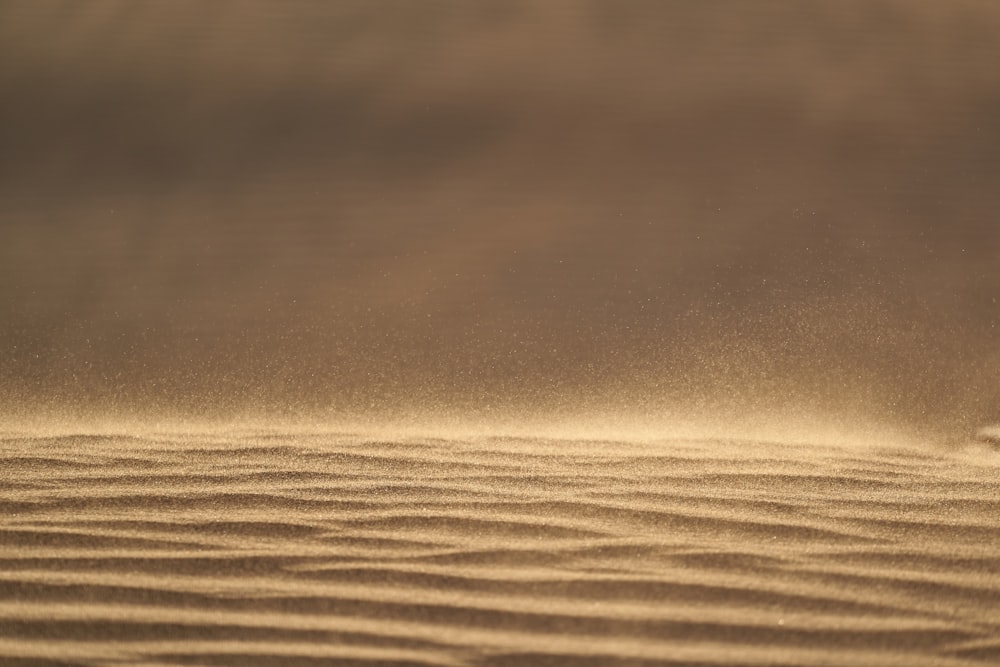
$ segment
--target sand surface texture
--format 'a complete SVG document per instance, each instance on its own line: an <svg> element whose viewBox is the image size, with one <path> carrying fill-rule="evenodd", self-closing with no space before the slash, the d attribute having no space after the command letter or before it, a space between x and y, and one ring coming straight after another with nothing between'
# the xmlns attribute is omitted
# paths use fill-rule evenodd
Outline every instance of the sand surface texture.
<svg viewBox="0 0 1000 667"><path fill-rule="evenodd" d="M648 665L982 665L1000 662L1000 484L995 454L694 441L624 443L518 439L417 440L379 441L344 435L71 436L43 438L7 434L0 443L0 663L7 665Z"/></svg>

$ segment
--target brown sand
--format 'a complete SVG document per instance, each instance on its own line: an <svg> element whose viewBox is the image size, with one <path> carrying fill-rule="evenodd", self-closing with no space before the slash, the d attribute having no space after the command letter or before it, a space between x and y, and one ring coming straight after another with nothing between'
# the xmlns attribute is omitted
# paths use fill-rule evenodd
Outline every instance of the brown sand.
<svg viewBox="0 0 1000 667"><path fill-rule="evenodd" d="M819 421L961 438L1000 418L1000 122L1000 4L993 0L520 1L272 0L3 0L0 12L0 665L659 664L969 665L1000 662L1000 497L996 453L843 446ZM475 425L509 421L530 439L372 437L271 432L106 435L44 437L12 433L17 424L160 422L377 423L413 416ZM698 440L603 442L583 423L659 421L705 422L738 434L742 441ZM545 439L531 423L570 422L590 439Z"/></svg>
<svg viewBox="0 0 1000 667"><path fill-rule="evenodd" d="M1000 224L1000 66L1000 3L990 0L524 1L206 0L4 0L0 12L0 425L20 411L213 419L304 412L311 418L435 413L444 406L472 423L480 416L613 413L767 412L774 407L963 434L1000 419Z"/></svg>
<svg viewBox="0 0 1000 667"><path fill-rule="evenodd" d="M0 442L0 664L274 665L385 664L440 665L772 664L789 665L975 665L1000 661L1000 490L995 453L694 441L627 443L511 438L370 440L360 436L243 433L144 437L78 435L46 438L8 435Z"/></svg>

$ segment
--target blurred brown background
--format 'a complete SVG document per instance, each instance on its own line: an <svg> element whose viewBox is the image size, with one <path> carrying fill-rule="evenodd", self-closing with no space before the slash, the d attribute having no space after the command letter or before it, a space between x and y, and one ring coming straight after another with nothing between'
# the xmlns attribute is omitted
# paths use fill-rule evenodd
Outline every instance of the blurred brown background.
<svg viewBox="0 0 1000 667"><path fill-rule="evenodd" d="M0 394L8 414L54 409L85 414L344 416L452 411L475 418L499 414L721 415L819 411L953 432L1000 418L1000 6L987 0L531 1L385 1L7 0L0 7Z"/></svg>

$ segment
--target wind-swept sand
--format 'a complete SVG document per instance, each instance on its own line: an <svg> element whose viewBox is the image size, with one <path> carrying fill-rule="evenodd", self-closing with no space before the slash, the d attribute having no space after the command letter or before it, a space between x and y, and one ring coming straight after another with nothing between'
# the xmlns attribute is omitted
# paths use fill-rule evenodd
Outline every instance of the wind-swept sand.
<svg viewBox="0 0 1000 667"><path fill-rule="evenodd" d="M374 441L346 435L218 434L162 437L76 436L45 438L8 435L0 443L0 664L296 665L606 665L610 664L969 665L1000 662L1000 483L997 454L798 446L748 442L674 441L646 444L520 439Z"/></svg>

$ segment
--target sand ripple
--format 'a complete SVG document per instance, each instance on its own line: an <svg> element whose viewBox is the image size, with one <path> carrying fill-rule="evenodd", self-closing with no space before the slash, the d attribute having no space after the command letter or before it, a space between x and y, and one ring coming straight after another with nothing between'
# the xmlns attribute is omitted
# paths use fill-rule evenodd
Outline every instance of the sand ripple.
<svg viewBox="0 0 1000 667"><path fill-rule="evenodd" d="M53 438L6 436L0 449L0 664L297 665L982 665L1000 662L1000 489L996 463L952 452L885 451L724 442L604 443L516 439L375 441L344 435L218 434L162 437L72 436Z"/></svg>

